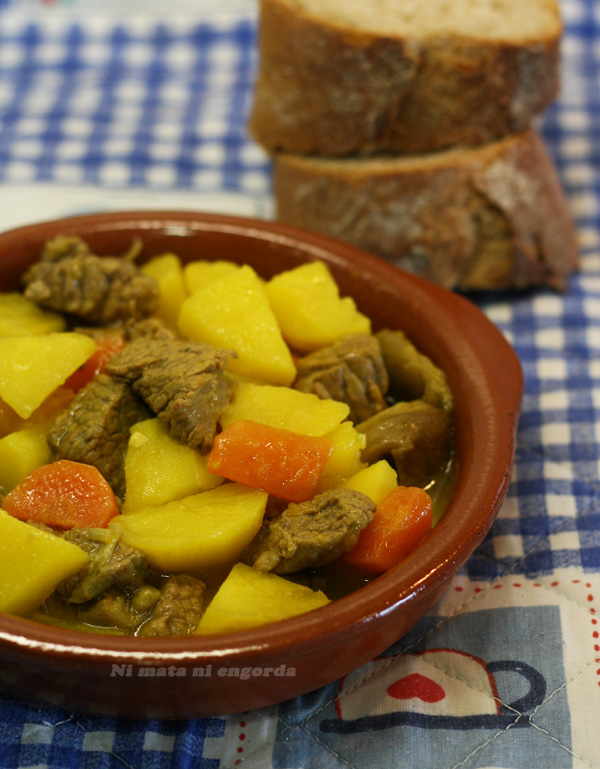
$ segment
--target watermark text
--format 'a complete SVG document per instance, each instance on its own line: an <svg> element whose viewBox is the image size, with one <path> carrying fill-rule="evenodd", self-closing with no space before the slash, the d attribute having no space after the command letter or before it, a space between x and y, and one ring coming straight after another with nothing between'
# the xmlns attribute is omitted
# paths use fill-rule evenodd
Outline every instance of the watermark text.
<svg viewBox="0 0 600 769"><path fill-rule="evenodd" d="M196 678L208 678L212 677L225 678L238 678L242 680L265 677L294 677L297 669L282 664L276 667L213 667L212 662L204 666L189 668L174 665L164 666L135 666L131 664L112 664L111 677L129 678L133 677L144 678L177 678L190 676Z"/></svg>

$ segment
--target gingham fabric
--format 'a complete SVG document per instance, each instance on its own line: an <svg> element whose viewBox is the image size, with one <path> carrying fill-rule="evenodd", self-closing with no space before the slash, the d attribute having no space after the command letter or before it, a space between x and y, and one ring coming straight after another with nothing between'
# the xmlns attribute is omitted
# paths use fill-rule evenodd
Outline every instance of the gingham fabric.
<svg viewBox="0 0 600 769"><path fill-rule="evenodd" d="M490 533L425 619L378 660L309 695L260 711L202 720L171 722L119 721L39 707L0 694L0 768L125 767L331 769L418 767L425 769L600 769L600 488L599 484L600 390L600 41L600 6L592 0L564 0L563 88L559 100L543 117L539 126L560 173L581 238L581 267L563 296L545 289L472 298L503 331L519 355L527 381L511 490ZM42 3L35 0L0 0L0 228L90 210L149 207L191 208L270 216L270 169L265 155L249 139L245 127L256 64L257 8L252 0L209 2L102 2Z"/></svg>

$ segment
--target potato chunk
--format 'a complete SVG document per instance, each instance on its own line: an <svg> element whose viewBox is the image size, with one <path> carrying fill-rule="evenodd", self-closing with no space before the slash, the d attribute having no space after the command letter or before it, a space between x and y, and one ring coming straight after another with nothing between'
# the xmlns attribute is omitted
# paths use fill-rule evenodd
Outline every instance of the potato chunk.
<svg viewBox="0 0 600 769"><path fill-rule="evenodd" d="M188 294L191 294L198 290L203 288L209 283L234 272L241 266L233 262L222 260L212 261L198 260L186 264L183 269L184 280Z"/></svg>
<svg viewBox="0 0 600 769"><path fill-rule="evenodd" d="M124 542L143 551L153 567L167 573L190 571L233 563L260 530L268 495L263 490L254 490L235 483L227 483L217 488L154 507L143 508L114 518L109 525L120 533Z"/></svg>
<svg viewBox="0 0 600 769"><path fill-rule="evenodd" d="M274 384L290 385L295 378L296 370L290 351L284 341L276 319L270 307L264 292L263 283L251 267L245 265L198 290L183 303L179 319L179 330L185 336L193 340L207 343L219 348L235 349L238 357L229 362L227 370Z"/></svg>
<svg viewBox="0 0 600 769"><path fill-rule="evenodd" d="M224 633L253 627L281 620L313 610L329 603L327 596L321 591L315 591L308 587L295 583L271 573L261 573L239 562L233 568L208 606L196 630L196 634Z"/></svg>
<svg viewBox="0 0 600 769"><path fill-rule="evenodd" d="M195 450L172 437L167 429L156 417L136 424L131 429L125 460L126 493L124 507L124 513L144 507L155 506L214 488L223 482L223 478L210 473L207 468L207 458Z"/></svg>
<svg viewBox="0 0 600 769"><path fill-rule="evenodd" d="M25 336L0 338L0 397L22 418L27 419L37 407L79 367L96 351L96 344L90 336L73 332L64 333L51 333L39 336Z"/></svg>
<svg viewBox="0 0 600 769"><path fill-rule="evenodd" d="M253 421L288 430L301 434L320 437L332 430L348 416L349 408L347 404L331 400L322 400L313 394L282 387L249 383L240 383L236 389L233 399L225 408L220 422L224 428L238 419Z"/></svg>
<svg viewBox="0 0 600 769"><path fill-rule="evenodd" d="M341 488L346 488L361 492L365 494L378 506L388 494L393 489L398 485L396 470L385 460L381 460L359 471L350 477L341 484Z"/></svg>
<svg viewBox="0 0 600 769"><path fill-rule="evenodd" d="M0 337L9 336L38 335L63 331L66 326L65 319L59 314L42 310L37 304L16 292L0 293Z"/></svg>
<svg viewBox="0 0 600 769"><path fill-rule="evenodd" d="M49 395L27 420L22 418L7 404L0 397L0 438L4 437L11 433L30 427L36 426L47 432L59 413L66 409L73 399L74 395L73 391L65 386L60 386Z"/></svg>
<svg viewBox="0 0 600 769"><path fill-rule="evenodd" d="M361 459L361 453L366 444L366 437L357 431L350 422L343 422L325 436L333 442L334 447L321 473L318 490L330 489L341 485L343 481L367 466Z"/></svg>
<svg viewBox="0 0 600 769"><path fill-rule="evenodd" d="M331 344L347 335L371 334L371 324L369 318L358 311L352 297L340 297L338 287L325 263L318 261L304 264L275 276L265 285L265 291L272 309L278 321L285 339L293 347L302 351L312 351Z"/></svg>
<svg viewBox="0 0 600 769"><path fill-rule="evenodd" d="M0 439L0 493L7 494L33 470L52 461L50 449L47 443L45 431L38 426L30 426L12 433Z"/></svg>
<svg viewBox="0 0 600 769"><path fill-rule="evenodd" d="M187 295L181 262L177 255L168 253L155 257L141 267L141 272L146 275L152 277L158 282L159 294L157 316L171 327L175 327L177 322L181 306Z"/></svg>
<svg viewBox="0 0 600 769"><path fill-rule="evenodd" d="M89 561L89 556L79 547L58 536L16 519L0 509L0 611L23 615L35 610L55 588L58 583L79 571Z"/></svg>

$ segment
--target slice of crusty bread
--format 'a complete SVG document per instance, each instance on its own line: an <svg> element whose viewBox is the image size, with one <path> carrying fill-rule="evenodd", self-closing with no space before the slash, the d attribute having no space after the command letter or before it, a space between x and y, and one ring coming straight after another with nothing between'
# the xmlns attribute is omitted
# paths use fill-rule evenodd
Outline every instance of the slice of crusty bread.
<svg viewBox="0 0 600 769"><path fill-rule="evenodd" d="M531 129L503 140L472 149L455 149L421 156L336 159L280 154L274 156L274 193L277 219L341 239L389 260L400 267L448 287L466 290L520 288L546 283L560 290L565 289L566 279L576 266L578 249L573 224L556 171L541 139Z"/></svg>
<svg viewBox="0 0 600 769"><path fill-rule="evenodd" d="M418 153L462 144L467 145L486 143L523 129L556 97L559 83L559 45L562 29L557 0L323 0L260 0L260 63L249 126L253 137L268 150L333 156L384 151Z"/></svg>

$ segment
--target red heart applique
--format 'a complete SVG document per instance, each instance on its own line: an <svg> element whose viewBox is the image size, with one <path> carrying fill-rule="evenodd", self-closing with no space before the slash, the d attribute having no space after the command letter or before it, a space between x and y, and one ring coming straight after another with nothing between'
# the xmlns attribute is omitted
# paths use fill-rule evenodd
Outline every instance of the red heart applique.
<svg viewBox="0 0 600 769"><path fill-rule="evenodd" d="M444 689L438 683L427 677L417 673L413 673L402 678L391 684L387 689L388 695L396 699L402 699L407 700L413 698L418 698L425 702L430 703L438 702L446 696Z"/></svg>

